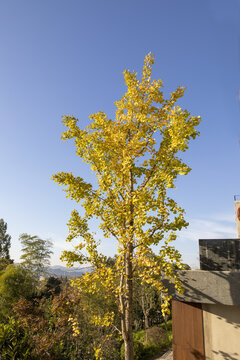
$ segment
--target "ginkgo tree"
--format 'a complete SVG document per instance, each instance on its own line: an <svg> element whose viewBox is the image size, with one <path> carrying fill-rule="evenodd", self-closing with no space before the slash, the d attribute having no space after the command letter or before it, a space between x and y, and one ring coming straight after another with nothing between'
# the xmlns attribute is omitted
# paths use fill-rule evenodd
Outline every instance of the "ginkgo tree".
<svg viewBox="0 0 240 360"><path fill-rule="evenodd" d="M181 255L170 243L175 240L177 231L188 225L183 216L184 211L169 194L169 189L175 188L175 181L178 175L185 175L191 170L178 155L187 150L189 146L189 141L198 135L196 128L200 121L200 116L192 116L187 110L183 110L175 104L184 94L184 88L180 86L165 100L162 90L162 80L151 80L154 57L150 52L145 58L141 80L137 78L137 73L125 70L124 75L127 91L119 101L115 102L116 110L115 118L111 119L102 111L92 114L88 126L80 129L78 120L72 116L63 116L63 123L67 129L62 136L62 140L75 139L76 154L90 165L92 171L96 174L97 186L93 185L79 176L75 176L71 173L61 172L53 175L53 180L64 187L68 197L81 204L84 210L80 212L74 210L69 221L69 234L67 240L80 239L74 251L65 251L62 257L71 266L75 262L92 264L95 270L76 281L76 285L92 293L97 292L99 284L104 287L106 296L114 296L118 305L121 322L120 331L124 341L125 351L125 360L134 360L133 335L133 287L134 275L137 274L139 280L146 284L150 284L161 292L163 298L162 311L166 313L170 297L161 280L164 276L168 278L180 289L175 269L181 266ZM118 254L114 266L108 266L104 255L98 251L99 239L90 231L89 220L99 218L100 228L106 238L117 240ZM109 312L99 315L92 310L92 321L105 327L111 325L116 314ZM162 246L156 255L153 249L161 242ZM100 349L96 349L96 357L101 358Z"/></svg>

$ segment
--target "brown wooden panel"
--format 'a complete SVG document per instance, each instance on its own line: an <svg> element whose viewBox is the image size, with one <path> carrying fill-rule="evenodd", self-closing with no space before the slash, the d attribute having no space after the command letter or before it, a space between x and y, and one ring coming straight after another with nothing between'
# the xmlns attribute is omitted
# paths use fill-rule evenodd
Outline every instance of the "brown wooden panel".
<svg viewBox="0 0 240 360"><path fill-rule="evenodd" d="M172 301L172 311L173 333L173 360L205 360L204 348L203 327L203 320L201 304L191 303L186 303L178 301Z"/></svg>

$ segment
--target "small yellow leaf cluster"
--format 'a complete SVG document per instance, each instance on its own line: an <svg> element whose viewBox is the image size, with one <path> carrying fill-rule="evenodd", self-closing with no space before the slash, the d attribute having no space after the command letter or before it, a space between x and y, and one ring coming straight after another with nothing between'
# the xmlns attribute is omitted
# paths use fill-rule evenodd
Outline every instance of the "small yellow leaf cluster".
<svg viewBox="0 0 240 360"><path fill-rule="evenodd" d="M113 325L115 314L112 312L108 312L103 315L105 316L95 315L93 313L92 318L92 323L97 326L104 327L109 327L112 323Z"/></svg>
<svg viewBox="0 0 240 360"><path fill-rule="evenodd" d="M80 333L80 331L78 323L76 319L72 318L72 316L69 316L68 322L69 321L71 323L73 332L73 336L75 336L75 337L79 335Z"/></svg>
<svg viewBox="0 0 240 360"><path fill-rule="evenodd" d="M96 347L94 347L94 351L95 359L98 360L103 360L102 351L101 344L100 344Z"/></svg>

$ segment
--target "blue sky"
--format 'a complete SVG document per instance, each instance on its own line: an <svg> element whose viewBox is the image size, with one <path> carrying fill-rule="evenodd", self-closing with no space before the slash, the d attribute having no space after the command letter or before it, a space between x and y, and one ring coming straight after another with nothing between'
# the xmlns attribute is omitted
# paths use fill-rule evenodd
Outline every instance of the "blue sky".
<svg viewBox="0 0 240 360"><path fill-rule="evenodd" d="M59 258L62 250L72 247L65 242L68 219L76 204L67 199L59 186L50 180L52 174L58 171L71 171L87 178L91 178L90 170L75 156L73 144L60 141L62 131L61 116L68 114L78 117L83 125L87 124L89 114L102 110L111 116L114 112L114 102L121 97L125 90L122 73L125 68L141 72L144 56L150 51L155 55L154 78L162 78L166 96L179 85L188 87L180 105L195 115L201 115L200 137L193 142L184 157L193 170L189 175L178 180L175 198L186 210L186 216L190 223L189 228L181 233L175 245L182 252L184 261L194 266L198 265L198 238L235 237L233 194L240 194L240 96L240 0L204 0L200 1L186 0L123 0L119 1L107 0L43 0L39 1L25 0L0 0L0 42L1 46L0 67L0 143L1 165L0 188L0 215L8 224L8 231L12 238L11 256L18 262L20 254L19 235L24 232L44 238L51 238L54 243L54 254L51 264L61 264ZM108 240L101 246L108 256L114 253L114 245Z"/></svg>

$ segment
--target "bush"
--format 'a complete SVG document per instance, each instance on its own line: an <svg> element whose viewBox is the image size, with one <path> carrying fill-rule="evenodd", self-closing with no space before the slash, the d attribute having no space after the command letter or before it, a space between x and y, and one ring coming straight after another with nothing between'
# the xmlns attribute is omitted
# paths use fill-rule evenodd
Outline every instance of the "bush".
<svg viewBox="0 0 240 360"><path fill-rule="evenodd" d="M138 341L144 343L146 338L146 333L144 329L136 331L133 333L134 341Z"/></svg>
<svg viewBox="0 0 240 360"><path fill-rule="evenodd" d="M144 347L139 358L139 359L143 360L152 359L153 356L158 355L162 353L171 347L172 337L171 324L172 326L171 320L167 322L167 326L168 330L165 330L166 326L164 323L157 326L152 327L147 330L148 342L146 342L146 330L139 330L134 332L134 341L142 343Z"/></svg>
<svg viewBox="0 0 240 360"><path fill-rule="evenodd" d="M147 329L147 342L154 345L161 346L167 343L168 341L168 335L167 331L159 327L155 326L154 327Z"/></svg>
<svg viewBox="0 0 240 360"><path fill-rule="evenodd" d="M30 298L33 294L34 290L34 281L30 273L24 269L18 266L12 265L8 265L6 269L0 273L0 317L2 322L7 321L8 317L12 315L12 305L16 303L20 298L21 296L26 298Z"/></svg>
<svg viewBox="0 0 240 360"><path fill-rule="evenodd" d="M28 335L20 326L19 322L11 318L8 324L0 324L0 359L3 360L17 359L20 360L30 360L36 359L31 355L32 347Z"/></svg>
<svg viewBox="0 0 240 360"><path fill-rule="evenodd" d="M120 348L121 344L120 340L119 340L112 338L105 342L102 342L101 347L102 352L103 356L103 359L110 360L120 360Z"/></svg>
<svg viewBox="0 0 240 360"><path fill-rule="evenodd" d="M166 324L164 323L163 323L158 326L164 329L168 328L167 329L167 331L170 331L171 333L172 329L172 320L168 320Z"/></svg>

